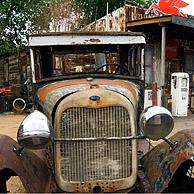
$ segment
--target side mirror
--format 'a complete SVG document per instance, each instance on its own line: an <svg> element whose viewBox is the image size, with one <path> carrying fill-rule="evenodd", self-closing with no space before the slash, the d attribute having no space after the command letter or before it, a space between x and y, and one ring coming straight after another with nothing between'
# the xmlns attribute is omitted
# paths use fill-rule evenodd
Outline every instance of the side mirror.
<svg viewBox="0 0 194 194"><path fill-rule="evenodd" d="M163 107L157 106L153 106L145 109L142 113L140 117L140 128L142 132L145 136L146 137L152 140L158 140L163 138L167 136L172 130L174 126L174 122L173 118L171 114L168 110Z"/></svg>
<svg viewBox="0 0 194 194"><path fill-rule="evenodd" d="M18 130L17 137L18 143L23 147L30 149L42 149L49 145L50 142L51 144L52 138L52 133L51 126L48 121L47 117L42 113L39 111L35 110L35 111L28 115L22 122Z"/></svg>

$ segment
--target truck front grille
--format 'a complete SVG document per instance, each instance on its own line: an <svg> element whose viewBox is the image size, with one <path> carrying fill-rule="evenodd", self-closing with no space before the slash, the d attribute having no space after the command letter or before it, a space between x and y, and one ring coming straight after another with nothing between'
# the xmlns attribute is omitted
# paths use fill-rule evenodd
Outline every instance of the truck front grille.
<svg viewBox="0 0 194 194"><path fill-rule="evenodd" d="M124 107L118 106L110 106L112 107L95 108L75 107L66 109L62 115L61 122L60 137L60 159L61 175L64 181L73 181L78 182L102 180L112 180L125 178L130 176L131 172L131 141L125 138L131 136L131 130L129 112Z"/></svg>

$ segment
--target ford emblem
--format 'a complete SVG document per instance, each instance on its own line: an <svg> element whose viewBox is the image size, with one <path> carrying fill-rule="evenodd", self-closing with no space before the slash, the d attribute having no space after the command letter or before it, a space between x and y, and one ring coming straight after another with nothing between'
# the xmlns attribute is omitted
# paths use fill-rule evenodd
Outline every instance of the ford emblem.
<svg viewBox="0 0 194 194"><path fill-rule="evenodd" d="M94 95L95 96L90 96L89 99L93 101L97 101L100 100L100 96Z"/></svg>

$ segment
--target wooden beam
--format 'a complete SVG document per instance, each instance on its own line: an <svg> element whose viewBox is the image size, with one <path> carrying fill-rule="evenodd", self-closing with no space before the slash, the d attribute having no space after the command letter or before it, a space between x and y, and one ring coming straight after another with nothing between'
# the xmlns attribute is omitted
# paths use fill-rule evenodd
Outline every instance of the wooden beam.
<svg viewBox="0 0 194 194"><path fill-rule="evenodd" d="M139 20L131 21L127 22L127 27L131 27L143 25L154 24L167 22L171 22L172 20L172 16L164 16L166 17L161 17L149 18L141 20Z"/></svg>

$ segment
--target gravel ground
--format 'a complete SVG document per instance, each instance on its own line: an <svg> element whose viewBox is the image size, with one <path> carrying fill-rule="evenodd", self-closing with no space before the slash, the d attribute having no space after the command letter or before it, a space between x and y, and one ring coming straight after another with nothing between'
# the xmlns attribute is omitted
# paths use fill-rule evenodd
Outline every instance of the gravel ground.
<svg viewBox="0 0 194 194"><path fill-rule="evenodd" d="M7 183L7 190L11 192L9 193L25 193L25 190L19 178L20 177L11 177Z"/></svg>

